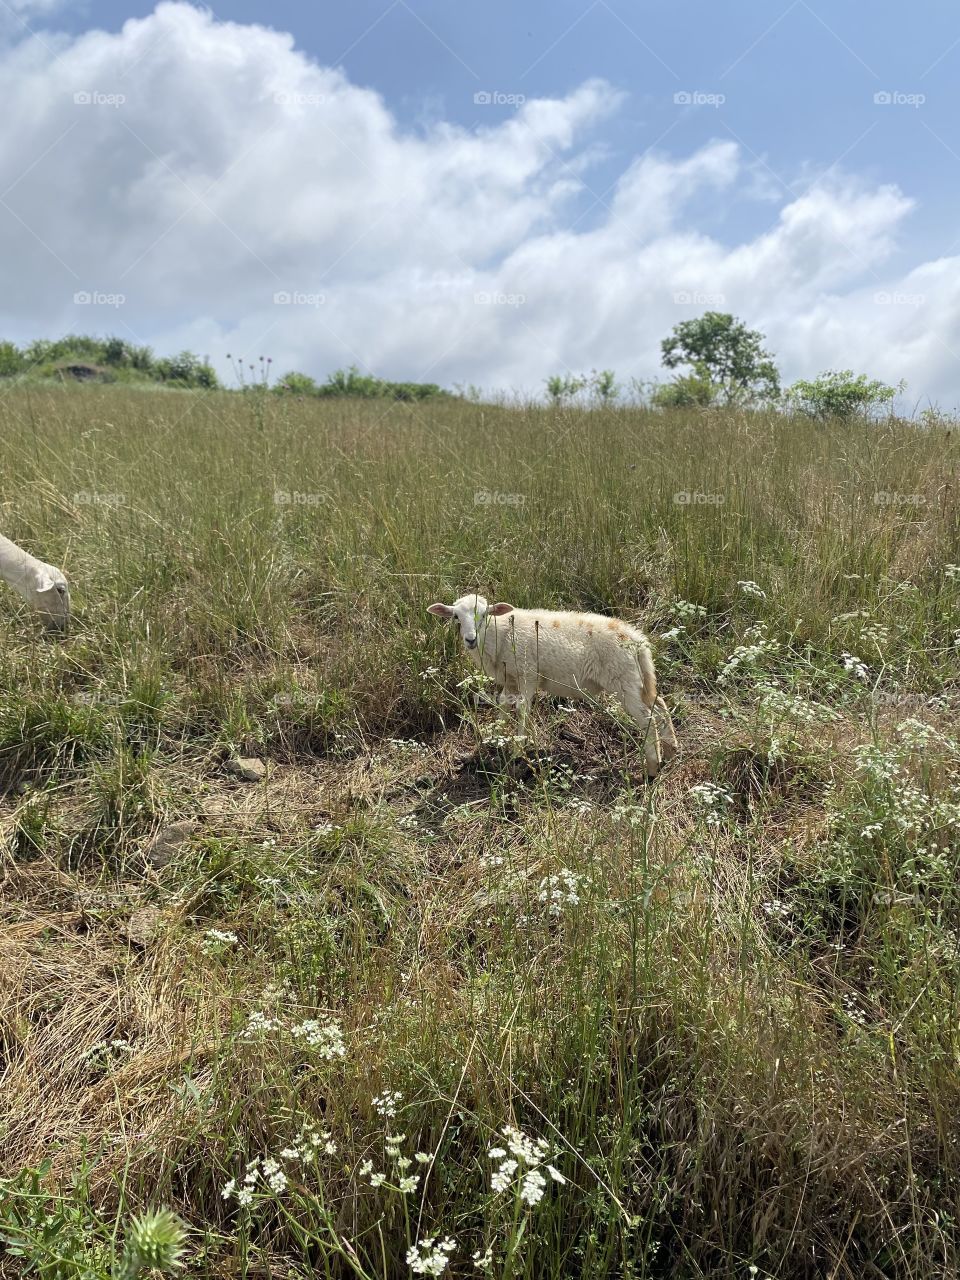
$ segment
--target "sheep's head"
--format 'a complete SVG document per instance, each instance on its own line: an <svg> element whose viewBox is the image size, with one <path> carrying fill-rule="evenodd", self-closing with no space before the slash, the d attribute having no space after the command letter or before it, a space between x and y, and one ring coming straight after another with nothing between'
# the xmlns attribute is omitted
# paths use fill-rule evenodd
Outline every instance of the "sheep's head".
<svg viewBox="0 0 960 1280"><path fill-rule="evenodd" d="M67 580L61 571L52 566L44 566L37 580L31 584L27 597L37 610L49 628L64 631L67 627L70 615L70 594Z"/></svg>
<svg viewBox="0 0 960 1280"><path fill-rule="evenodd" d="M449 619L456 619L459 625L461 637L468 650L476 650L479 635L487 619L493 617L500 617L513 611L513 606L506 603L497 603L491 606L484 597L477 594L470 594L461 597L450 605L439 603L432 604L428 608L429 613Z"/></svg>

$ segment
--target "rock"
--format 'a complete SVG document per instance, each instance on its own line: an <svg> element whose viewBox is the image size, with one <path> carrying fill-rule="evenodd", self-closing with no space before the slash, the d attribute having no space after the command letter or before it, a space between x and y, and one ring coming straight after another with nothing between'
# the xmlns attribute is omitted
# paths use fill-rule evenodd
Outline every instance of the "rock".
<svg viewBox="0 0 960 1280"><path fill-rule="evenodd" d="M162 869L183 849L193 835L197 825L194 819L186 819L169 824L158 831L145 848L144 853L146 860L156 869Z"/></svg>
<svg viewBox="0 0 960 1280"><path fill-rule="evenodd" d="M160 931L162 924L162 912L156 906L142 906L133 912L123 929L129 941L136 946L145 947L154 940Z"/></svg>
<svg viewBox="0 0 960 1280"><path fill-rule="evenodd" d="M241 757L228 760L226 764L227 770L244 781L251 782L260 782L265 778L267 770L264 761L251 757Z"/></svg>

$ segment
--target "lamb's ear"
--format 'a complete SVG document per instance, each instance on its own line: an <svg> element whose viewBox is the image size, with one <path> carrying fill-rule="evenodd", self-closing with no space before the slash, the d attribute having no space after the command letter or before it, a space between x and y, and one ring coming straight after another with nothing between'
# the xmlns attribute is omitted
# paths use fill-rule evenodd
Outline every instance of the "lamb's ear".
<svg viewBox="0 0 960 1280"><path fill-rule="evenodd" d="M50 574L46 572L41 572L36 583L35 591L39 594L44 594L55 590L56 584L54 580Z"/></svg>
<svg viewBox="0 0 960 1280"><path fill-rule="evenodd" d="M428 613L447 618L454 617L454 611L450 606L440 603L434 603L429 606L427 610Z"/></svg>
<svg viewBox="0 0 960 1280"><path fill-rule="evenodd" d="M488 616L497 617L503 616L514 611L514 605L504 602L500 602L493 605L488 611Z"/></svg>

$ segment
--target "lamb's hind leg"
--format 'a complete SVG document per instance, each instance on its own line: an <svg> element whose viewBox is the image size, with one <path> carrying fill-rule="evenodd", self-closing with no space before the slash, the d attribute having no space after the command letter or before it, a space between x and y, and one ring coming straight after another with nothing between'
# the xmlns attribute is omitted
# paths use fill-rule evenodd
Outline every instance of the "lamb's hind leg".
<svg viewBox="0 0 960 1280"><path fill-rule="evenodd" d="M647 707L638 691L633 689L622 691L618 696L628 714L635 720L643 732L644 754L648 778L655 778L660 770L661 760L656 721L651 709Z"/></svg>
<svg viewBox="0 0 960 1280"><path fill-rule="evenodd" d="M659 735L661 755L664 763L670 762L679 752L679 745L668 709L662 697L658 696L654 705L653 711L656 721Z"/></svg>

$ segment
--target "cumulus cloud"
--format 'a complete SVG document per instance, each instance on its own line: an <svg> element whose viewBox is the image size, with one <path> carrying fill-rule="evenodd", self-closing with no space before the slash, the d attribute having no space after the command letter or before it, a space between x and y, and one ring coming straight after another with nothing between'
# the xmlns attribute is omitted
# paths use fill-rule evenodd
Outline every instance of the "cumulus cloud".
<svg viewBox="0 0 960 1280"><path fill-rule="evenodd" d="M291 37L262 27L225 22L183 3L161 3L151 16L127 22L120 32L17 41L0 49L7 119L0 141L0 214L10 280L0 306L3 331L18 338L76 330L112 332L168 350L191 345L223 366L225 351L272 354L276 366L319 374L353 361L382 375L533 389L551 372L603 366L643 378L657 373L660 340L673 324L711 307L732 311L766 332L788 378L848 364L952 403L960 389L960 260L949 256L888 277L887 267L912 203L899 189L839 176L799 189L774 208L736 144L718 139L688 155L644 154L626 168L612 192L592 191L591 166L604 120L620 106L621 93L601 80L585 83L562 98L528 101L500 122L475 131L444 123L405 131L378 94L298 52ZM753 198L771 217L769 229L737 244L698 231L698 209L734 196Z"/></svg>

